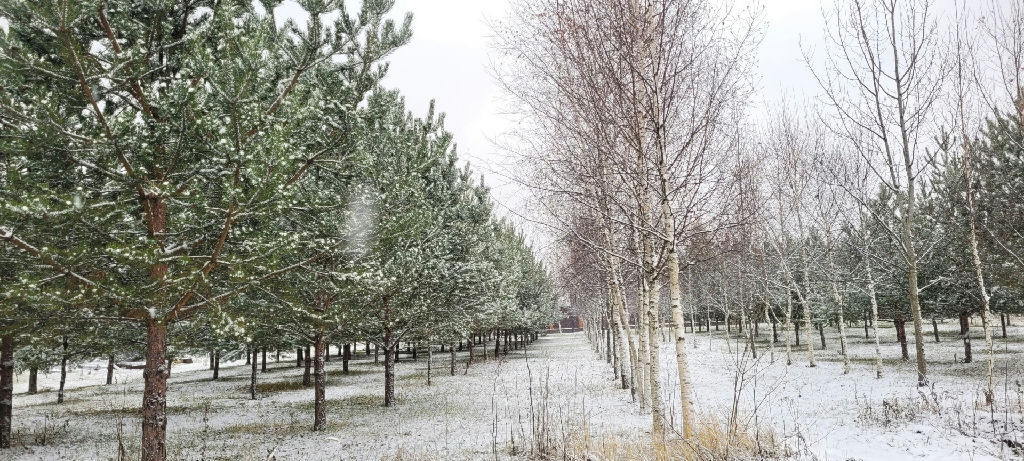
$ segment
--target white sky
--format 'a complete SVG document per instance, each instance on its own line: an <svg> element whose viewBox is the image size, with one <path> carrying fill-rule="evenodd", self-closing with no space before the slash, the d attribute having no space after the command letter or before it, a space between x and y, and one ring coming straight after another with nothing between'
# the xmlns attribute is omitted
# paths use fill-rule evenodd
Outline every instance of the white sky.
<svg viewBox="0 0 1024 461"><path fill-rule="evenodd" d="M425 114L430 100L435 98L438 111L446 112L446 126L458 142L460 158L469 161L476 174L482 174L492 190L498 213L512 217L530 235L536 235L537 226L518 218L518 214L530 215L528 190L508 179L506 173L513 163L493 141L510 129L509 117L502 114L502 91L490 73L489 48L492 33L488 21L502 18L507 14L508 0L398 0L394 9L397 14L414 13L412 42L391 56L391 68L384 85L400 89L405 96L408 108L418 114ZM801 39L811 48L822 40L821 0L765 0L763 19L767 24L759 58L761 92L752 109L761 113L783 94L795 98L811 98L817 93L817 86L803 63L800 48Z"/></svg>

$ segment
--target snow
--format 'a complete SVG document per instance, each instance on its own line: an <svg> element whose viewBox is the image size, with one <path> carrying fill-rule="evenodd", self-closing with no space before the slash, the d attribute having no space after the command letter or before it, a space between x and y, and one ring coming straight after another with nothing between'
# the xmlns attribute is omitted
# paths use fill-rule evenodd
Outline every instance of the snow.
<svg viewBox="0 0 1024 461"><path fill-rule="evenodd" d="M169 459L435 459L528 458L534 417L546 406L554 438L571 437L584 428L591 438L641 441L649 437L650 416L631 402L629 392L617 388L608 364L592 350L582 333L544 335L527 352L511 351L500 360L476 361L464 376L466 353L460 353L457 376L448 376L448 353L434 352L432 386L426 386L426 352L415 363L403 356L396 369L396 407L382 408L383 367L357 350L349 375L341 375L341 359L328 361L327 431L311 433L313 389L301 387L302 369L295 367L294 355L286 354L260 377L261 399L248 401L248 367L240 362L222 363L220 381L211 381L205 358L173 366L168 395L169 416L168 433ZM885 460L985 460L1018 459L995 439L1007 435L1022 441L1021 402L1016 383L1021 380L1020 342L1024 329L1013 327L1007 344L999 339L996 431L984 406L976 405L983 388L984 340L974 340L975 364L953 364L953 354L963 350L951 331L944 331L942 344L926 343L934 387L919 395L913 363L898 362L899 347L890 328L881 345L886 359L883 380L874 379L873 344L849 329L852 373L843 376L834 335L828 338L829 349L822 351L814 334L817 368L808 368L804 349L793 351L794 364L786 367L783 347L776 347L774 362L766 351L757 361L737 353L735 333L729 344L721 331L709 343L707 333L688 334L691 378L698 417L725 421L731 412L736 371L744 371L738 409L745 430L770 430L797 458ZM106 362L96 360L69 372L66 403L58 407L54 391L60 373L40 374L41 394L26 395L26 374L19 375L15 384L13 459L110 459L117 453L117 429L122 427L128 453L137 453L139 433L138 406L141 396L141 370L116 370L117 384L103 387ZM661 342L663 395L673 423L678 425L678 393L672 344ZM886 422L882 401L896 402Z"/></svg>

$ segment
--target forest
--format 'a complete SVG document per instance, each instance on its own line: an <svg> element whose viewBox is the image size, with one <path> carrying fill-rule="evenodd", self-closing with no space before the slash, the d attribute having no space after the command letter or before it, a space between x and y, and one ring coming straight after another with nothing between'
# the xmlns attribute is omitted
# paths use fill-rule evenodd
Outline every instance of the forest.
<svg viewBox="0 0 1024 461"><path fill-rule="evenodd" d="M387 80L391 58L414 39L415 19L392 0L0 1L0 459L252 459L691 459L1019 459L1024 457L1024 70L1024 4L1018 0L835 0L819 5L823 39L788 51L814 83L808 98L776 93L759 83L770 5L746 0L508 0L507 15L489 21L490 70L517 122L507 127L499 155L515 164L504 171L471 168L434 102L421 114ZM519 186L527 205L510 210L488 185L496 177Z"/></svg>

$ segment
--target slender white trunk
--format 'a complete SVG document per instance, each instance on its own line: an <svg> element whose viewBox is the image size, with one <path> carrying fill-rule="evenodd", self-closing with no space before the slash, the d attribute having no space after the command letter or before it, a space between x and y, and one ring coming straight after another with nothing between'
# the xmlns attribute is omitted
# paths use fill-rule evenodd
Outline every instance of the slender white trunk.
<svg viewBox="0 0 1024 461"><path fill-rule="evenodd" d="M658 317L658 302L661 287L656 277L651 283L650 296L647 312L648 316L648 334L650 353L650 382L653 438L657 445L663 445L665 437L664 420L664 408L660 390L660 350L657 333Z"/></svg>

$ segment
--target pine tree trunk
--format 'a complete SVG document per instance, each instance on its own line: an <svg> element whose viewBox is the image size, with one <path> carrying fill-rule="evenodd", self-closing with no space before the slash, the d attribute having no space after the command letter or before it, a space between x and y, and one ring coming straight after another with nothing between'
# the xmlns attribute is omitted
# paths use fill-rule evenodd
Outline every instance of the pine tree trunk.
<svg viewBox="0 0 1024 461"><path fill-rule="evenodd" d="M220 351L216 350L214 353L213 372L213 380L219 379L219 369L220 355Z"/></svg>
<svg viewBox="0 0 1024 461"><path fill-rule="evenodd" d="M393 334L390 324L390 311L389 298L385 297L383 301L384 306L383 310L384 322L384 354L385 368L384 407L391 407L394 403L394 381L395 377L394 368L393 353L396 352L397 345L393 343Z"/></svg>
<svg viewBox="0 0 1024 461"><path fill-rule="evenodd" d="M267 350L264 346L261 350L261 372L267 372Z"/></svg>
<svg viewBox="0 0 1024 461"><path fill-rule="evenodd" d="M801 345L800 340L800 327L801 323L799 322L794 322L795 340L795 346L799 346Z"/></svg>
<svg viewBox="0 0 1024 461"><path fill-rule="evenodd" d="M307 387L312 385L311 378L311 372L312 360L310 346L306 346L304 352L304 367L303 382L303 386Z"/></svg>
<svg viewBox="0 0 1024 461"><path fill-rule="evenodd" d="M349 373L349 362L351 358L351 346L349 343L345 343L342 349L343 371L344 375Z"/></svg>
<svg viewBox="0 0 1024 461"><path fill-rule="evenodd" d="M58 390L57 403L60 404L64 402L64 392L67 374L68 348L68 340L65 335L62 339L62 345L61 364L59 386Z"/></svg>
<svg viewBox="0 0 1024 461"><path fill-rule="evenodd" d="M166 367L167 345L167 327L154 319L147 319L146 365L143 373L144 381L144 391L142 408L141 461L166 461L166 398L168 371Z"/></svg>
<svg viewBox="0 0 1024 461"><path fill-rule="evenodd" d="M326 429L326 404L325 397L326 379L325 366L326 346L322 332L318 332L315 339L315 356L314 363L315 373L314 406L314 416L313 431L320 431Z"/></svg>
<svg viewBox="0 0 1024 461"><path fill-rule="evenodd" d="M38 367L32 366L29 371L28 388L27 393L31 395L38 393Z"/></svg>
<svg viewBox="0 0 1024 461"><path fill-rule="evenodd" d="M250 392L250 400L257 400L257 375L258 361L257 357L258 349L254 346L250 348L252 352L252 358L250 364L250 384L249 388Z"/></svg>
<svg viewBox="0 0 1024 461"><path fill-rule="evenodd" d="M303 365L304 360L303 359L303 350L300 346L297 350L296 363L296 368L301 368Z"/></svg>
<svg viewBox="0 0 1024 461"><path fill-rule="evenodd" d="M938 330L937 319L933 317L931 320L932 320L933 331L934 339L935 343L939 343L940 339Z"/></svg>
<svg viewBox="0 0 1024 461"><path fill-rule="evenodd" d="M1005 339L1007 338L1007 321L1006 319L1007 315L1005 314L1000 314L1000 318L1002 331L1002 338Z"/></svg>
<svg viewBox="0 0 1024 461"><path fill-rule="evenodd" d="M433 348L429 343L427 346L428 361L427 364L427 386L431 386L432 368L432 352Z"/></svg>
<svg viewBox="0 0 1024 461"><path fill-rule="evenodd" d="M962 312L959 314L960 326L960 334L962 338L964 346L964 363L969 363L973 362L970 332L970 314L967 312Z"/></svg>
<svg viewBox="0 0 1024 461"><path fill-rule="evenodd" d="M106 381L106 385L109 385L113 383L113 379L115 366L115 356L112 354L108 356L107 370Z"/></svg>
<svg viewBox="0 0 1024 461"><path fill-rule="evenodd" d="M824 322L820 322L817 324L820 338L821 346L823 350L827 349L824 331Z"/></svg>
<svg viewBox="0 0 1024 461"><path fill-rule="evenodd" d="M450 352L450 375L455 377L456 371L456 349L454 344L451 344L449 348Z"/></svg>
<svg viewBox="0 0 1024 461"><path fill-rule="evenodd" d="M212 349L208 351L208 369L212 371L214 367L214 352Z"/></svg>
<svg viewBox="0 0 1024 461"><path fill-rule="evenodd" d="M11 447L12 418L13 408L14 348L14 336L9 333L0 338L0 449L7 449Z"/></svg>
<svg viewBox="0 0 1024 461"><path fill-rule="evenodd" d="M897 316L894 320L897 332L897 337L901 345L902 361L909 361L908 342L905 326L906 320L901 316Z"/></svg>
<svg viewBox="0 0 1024 461"><path fill-rule="evenodd" d="M474 359L474 347L476 339L472 337L467 341L468 355L468 359L466 365L466 372L468 375L468 370Z"/></svg>

